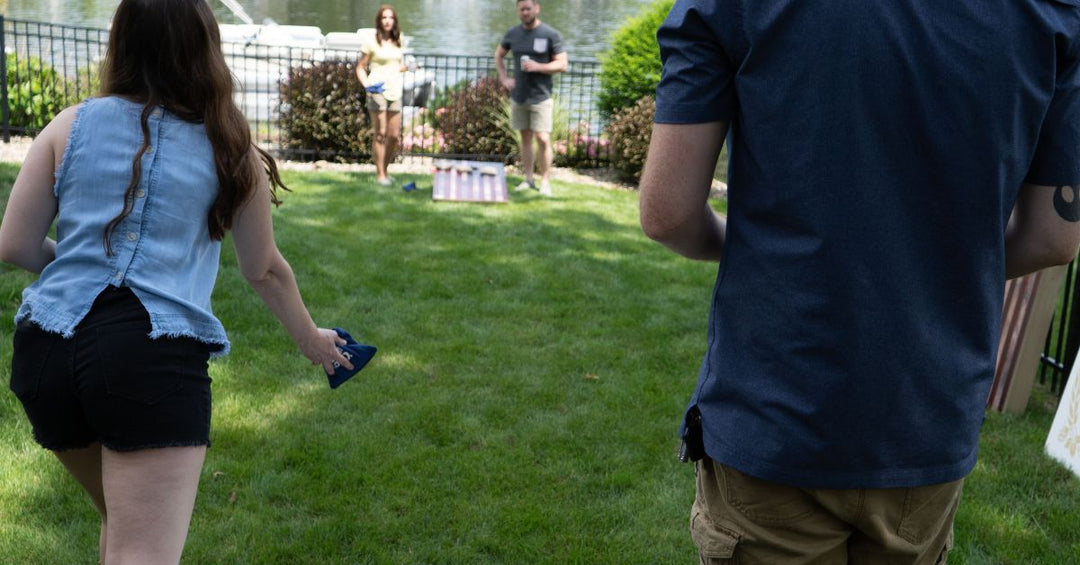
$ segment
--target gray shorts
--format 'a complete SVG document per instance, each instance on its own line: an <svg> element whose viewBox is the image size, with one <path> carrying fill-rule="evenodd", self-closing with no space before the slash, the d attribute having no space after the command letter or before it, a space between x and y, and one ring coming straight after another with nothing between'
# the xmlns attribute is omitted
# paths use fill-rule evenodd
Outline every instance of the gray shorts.
<svg viewBox="0 0 1080 565"><path fill-rule="evenodd" d="M553 100L549 98L537 104L519 104L512 101L512 127L516 130L528 130L549 133L552 131L553 119Z"/></svg>

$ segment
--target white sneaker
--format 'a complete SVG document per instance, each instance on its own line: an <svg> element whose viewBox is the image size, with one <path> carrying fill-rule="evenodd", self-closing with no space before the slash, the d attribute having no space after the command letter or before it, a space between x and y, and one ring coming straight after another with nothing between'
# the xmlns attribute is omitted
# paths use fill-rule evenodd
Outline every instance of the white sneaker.
<svg viewBox="0 0 1080 565"><path fill-rule="evenodd" d="M524 180L516 186L515 190L518 191L530 190L535 188L533 181L529 180Z"/></svg>
<svg viewBox="0 0 1080 565"><path fill-rule="evenodd" d="M545 179L540 182L539 190L540 194L544 196L553 196L552 188L549 181Z"/></svg>
<svg viewBox="0 0 1080 565"><path fill-rule="evenodd" d="M390 178L387 178L383 179L379 179L377 180L377 184L381 186L392 186L393 182Z"/></svg>

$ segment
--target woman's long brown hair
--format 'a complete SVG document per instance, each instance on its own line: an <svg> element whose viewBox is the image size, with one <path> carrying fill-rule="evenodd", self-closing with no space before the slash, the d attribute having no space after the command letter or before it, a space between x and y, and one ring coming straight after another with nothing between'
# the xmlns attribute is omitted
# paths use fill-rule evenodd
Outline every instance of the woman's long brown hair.
<svg viewBox="0 0 1080 565"><path fill-rule="evenodd" d="M219 191L208 215L209 237L220 241L229 229L238 210L253 194L257 187L260 165L269 176L271 202L278 205L277 187L288 190L282 182L273 157L253 144L248 123L233 100L233 78L222 55L219 29L212 11L205 0L122 0L113 18L108 47L102 69L101 96L119 96L144 104L140 119L144 141L132 161L132 177L125 193L123 210L105 227L104 244L107 253L111 255L110 234L133 209L135 190L141 177L141 159L149 148L150 138L148 118L159 105L184 120L204 123L214 154Z"/></svg>
<svg viewBox="0 0 1080 565"><path fill-rule="evenodd" d="M400 28L398 16L395 9L389 4L382 4L377 11L375 18L375 22L376 38L378 42L391 41L399 47L402 46L400 35ZM385 10L390 11L394 19L394 24L389 32L384 31L381 22L382 16Z"/></svg>

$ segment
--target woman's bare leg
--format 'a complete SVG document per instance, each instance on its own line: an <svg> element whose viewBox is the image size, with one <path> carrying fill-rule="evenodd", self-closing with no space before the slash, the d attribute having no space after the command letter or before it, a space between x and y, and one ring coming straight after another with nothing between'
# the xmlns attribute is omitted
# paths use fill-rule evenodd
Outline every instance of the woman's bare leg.
<svg viewBox="0 0 1080 565"><path fill-rule="evenodd" d="M107 516L102 479L102 447L96 443L87 448L53 452L69 472L84 489L90 497L101 518L99 542L99 562L104 564L106 551Z"/></svg>
<svg viewBox="0 0 1080 565"><path fill-rule="evenodd" d="M387 112L377 111L370 111L373 130L372 154L373 160L376 167L377 179L381 181L388 178L386 168L386 158L387 148L386 143L387 121Z"/></svg>
<svg viewBox="0 0 1080 565"><path fill-rule="evenodd" d="M130 452L120 452L102 449L102 471L104 496L108 510L106 565L147 564L178 564L181 557L189 526L207 446L149 449Z"/></svg>
<svg viewBox="0 0 1080 565"><path fill-rule="evenodd" d="M402 120L402 116L401 112L386 112L385 145L385 150L383 160L383 170L388 171L389 164L395 160L400 143Z"/></svg>

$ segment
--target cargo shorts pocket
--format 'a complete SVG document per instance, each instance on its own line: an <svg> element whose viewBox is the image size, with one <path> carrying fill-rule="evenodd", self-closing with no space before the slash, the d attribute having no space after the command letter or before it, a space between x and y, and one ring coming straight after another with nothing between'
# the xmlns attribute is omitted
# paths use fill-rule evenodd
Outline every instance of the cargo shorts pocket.
<svg viewBox="0 0 1080 565"><path fill-rule="evenodd" d="M738 561L735 556L735 550L739 540L739 534L726 528L715 524L699 509L695 507L691 515L690 531L692 539L698 549L700 564L705 565L737 565Z"/></svg>
<svg viewBox="0 0 1080 565"><path fill-rule="evenodd" d="M905 494L904 504L897 532L900 537L913 544L920 544L941 533L943 528L950 527L958 505L963 483L963 479L949 483L909 488Z"/></svg>
<svg viewBox="0 0 1080 565"><path fill-rule="evenodd" d="M206 347L194 340L169 338L154 340L148 336L149 326L142 321L99 328L96 332L99 360L107 393L111 396L146 405L154 405L183 388L185 372L201 358L204 362L208 355Z"/></svg>
<svg viewBox="0 0 1080 565"><path fill-rule="evenodd" d="M19 400L25 402L34 401L37 397L41 379L56 343L63 338L60 334L47 332L29 322L24 321L19 323L16 328L13 339L12 366L9 387Z"/></svg>
<svg viewBox="0 0 1080 565"><path fill-rule="evenodd" d="M757 524L775 526L794 523L814 514L817 509L817 503L801 489L766 481L741 472L727 465L717 464L717 472L722 476L725 488L725 496L728 504L743 515Z"/></svg>

